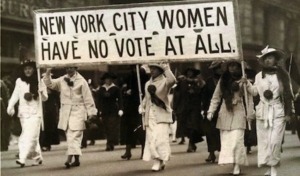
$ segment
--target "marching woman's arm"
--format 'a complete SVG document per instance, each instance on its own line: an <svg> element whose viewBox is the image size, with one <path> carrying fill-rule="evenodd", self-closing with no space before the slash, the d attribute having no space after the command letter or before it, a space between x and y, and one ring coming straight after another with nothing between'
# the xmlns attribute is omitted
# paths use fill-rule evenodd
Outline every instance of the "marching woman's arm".
<svg viewBox="0 0 300 176"><path fill-rule="evenodd" d="M42 101L47 101L48 97L47 87L46 86L42 78L40 81L39 87L39 91L41 96Z"/></svg>
<svg viewBox="0 0 300 176"><path fill-rule="evenodd" d="M210 119L214 116L213 115L217 109L219 105L221 102L222 94L220 85L221 79L218 82L218 83L216 87L213 95L211 101L209 108L207 113L209 114L207 116L208 120L212 120Z"/></svg>
<svg viewBox="0 0 300 176"><path fill-rule="evenodd" d="M14 90L10 99L8 103L7 112L10 116L13 116L15 112L14 107L15 105L19 100L20 87L19 89L21 79L19 77L16 81Z"/></svg>

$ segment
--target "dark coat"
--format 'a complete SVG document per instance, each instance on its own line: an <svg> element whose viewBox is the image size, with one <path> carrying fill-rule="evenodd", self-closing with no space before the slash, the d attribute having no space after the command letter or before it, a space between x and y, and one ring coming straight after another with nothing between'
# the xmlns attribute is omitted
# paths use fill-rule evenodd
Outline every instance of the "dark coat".
<svg viewBox="0 0 300 176"><path fill-rule="evenodd" d="M98 109L102 116L105 117L108 115L117 115L117 114L119 110L123 110L123 104L122 100L121 91L117 86L113 86L106 90L106 88L102 86L98 91L97 93Z"/></svg>

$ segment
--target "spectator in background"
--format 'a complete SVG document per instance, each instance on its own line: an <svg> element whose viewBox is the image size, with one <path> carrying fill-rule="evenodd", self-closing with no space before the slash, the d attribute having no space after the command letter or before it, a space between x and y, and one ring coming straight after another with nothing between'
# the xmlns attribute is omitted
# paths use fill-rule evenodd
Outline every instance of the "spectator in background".
<svg viewBox="0 0 300 176"><path fill-rule="evenodd" d="M43 109L44 117L43 115L44 121L44 131L41 132L40 139L40 144L43 152L44 151L50 151L51 149L51 145L56 145L60 143L59 132L57 128L57 126L59 118L59 109L60 105L59 96L59 92L47 88L48 98L48 100L43 103Z"/></svg>
<svg viewBox="0 0 300 176"><path fill-rule="evenodd" d="M15 162L24 168L26 159L35 159L34 165L42 164L43 158L41 152L39 141L40 130L41 124L41 115L42 111L39 105L39 92L43 101L46 101L48 97L46 87L42 81L38 83L37 71L35 62L31 60L25 60L22 64L22 69L23 71L21 77L16 80L16 84L7 108L7 112L10 116L14 116L15 111L14 107L18 101L19 103L18 112L18 116L20 120L22 128L22 132L19 139L19 159Z"/></svg>
<svg viewBox="0 0 300 176"><path fill-rule="evenodd" d="M105 129L107 140L106 147L105 151L112 151L114 150L114 146L119 144L120 122L120 118L123 114L123 105L121 91L113 82L113 80L117 78L116 77L113 73L108 72L103 75L101 79L105 82L104 83L99 89L97 93L98 108L99 114L101 117L105 127Z"/></svg>
<svg viewBox="0 0 300 176"><path fill-rule="evenodd" d="M44 79L46 85L49 88L60 92L60 100L61 104L59 118L58 128L64 130L66 134L68 148L67 151L67 159L65 163L66 168L80 166L80 156L82 155L81 148L81 143L83 136L83 131L86 128L85 123L88 119L93 119L97 114L97 110L90 90L87 82L77 71L77 67L66 67L66 74L56 79L51 79L51 70L49 67L47 70ZM73 157L76 159L72 162Z"/></svg>
<svg viewBox="0 0 300 176"><path fill-rule="evenodd" d="M125 133L125 138L126 148L125 153L120 158L129 160L132 156L131 152L131 148L135 146L137 142L138 141L142 146L142 152L141 156L142 158L145 142L145 133L142 127L142 119L139 113L138 112L138 107L140 103L138 84L137 74L135 65L131 65L131 72L129 76L125 80L125 82L122 87L122 92L124 108L124 115L122 119L122 121L124 125L126 130ZM140 72L141 87L141 91L144 91L144 87L146 82L148 78L144 69L140 68L139 72ZM143 95L145 94L141 92Z"/></svg>
<svg viewBox="0 0 300 176"><path fill-rule="evenodd" d="M5 110L8 106L8 103L10 95L9 90L4 81L2 79L1 81L1 86L0 84L1 94L1 118L1 151L7 151L9 146L10 136L10 129L11 119Z"/></svg>
<svg viewBox="0 0 300 176"><path fill-rule="evenodd" d="M169 142L169 132L170 124L173 123L172 116L172 111L168 97L170 90L175 83L176 79L171 70L168 64L149 64L151 77L150 80L146 83L145 88L145 96L139 108L139 113L144 115L144 124L146 131L146 139L143 160L147 161L154 160L154 163L152 167L152 171L159 171L165 169L165 164L170 158L171 150Z"/></svg>

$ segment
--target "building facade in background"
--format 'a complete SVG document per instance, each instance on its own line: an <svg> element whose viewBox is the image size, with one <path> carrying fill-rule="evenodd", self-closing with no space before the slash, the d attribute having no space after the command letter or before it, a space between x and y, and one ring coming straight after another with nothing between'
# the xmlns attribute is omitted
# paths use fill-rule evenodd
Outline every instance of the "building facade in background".
<svg viewBox="0 0 300 176"><path fill-rule="evenodd" d="M259 66L255 57L264 46L269 45L287 51L288 58L286 65L288 69L290 57L292 56L291 76L295 78L299 77L300 63L300 0L238 0L239 6L240 26L242 38L244 58L252 68L258 70ZM151 2L151 0L144 1L140 0L54 0L1 0L1 69L2 75L11 74L12 71L20 62L19 42L28 49L26 53L28 58L34 58L34 41L33 18L33 10L38 9L46 9L74 7L95 6L114 4L130 3ZM197 66L203 68L205 73L205 67L198 63L192 63ZM178 70L183 69L183 64L178 64ZM296 79L297 84L300 85L300 80Z"/></svg>

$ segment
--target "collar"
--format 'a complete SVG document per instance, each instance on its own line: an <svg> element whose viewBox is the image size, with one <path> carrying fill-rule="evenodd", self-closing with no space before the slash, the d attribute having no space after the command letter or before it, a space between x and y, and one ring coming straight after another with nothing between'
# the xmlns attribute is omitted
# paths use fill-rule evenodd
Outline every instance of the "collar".
<svg viewBox="0 0 300 176"><path fill-rule="evenodd" d="M112 87L116 86L113 82L112 84L108 86L105 84L102 85L102 87L103 87L107 90L108 90Z"/></svg>

